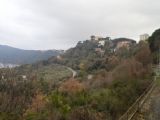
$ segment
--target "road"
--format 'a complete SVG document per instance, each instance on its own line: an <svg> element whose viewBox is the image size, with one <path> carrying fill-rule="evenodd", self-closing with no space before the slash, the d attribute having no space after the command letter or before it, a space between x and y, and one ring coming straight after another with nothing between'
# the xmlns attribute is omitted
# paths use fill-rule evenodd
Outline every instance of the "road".
<svg viewBox="0 0 160 120"><path fill-rule="evenodd" d="M77 72L71 68L69 67L66 68L72 72L72 77L75 78L77 76Z"/></svg>

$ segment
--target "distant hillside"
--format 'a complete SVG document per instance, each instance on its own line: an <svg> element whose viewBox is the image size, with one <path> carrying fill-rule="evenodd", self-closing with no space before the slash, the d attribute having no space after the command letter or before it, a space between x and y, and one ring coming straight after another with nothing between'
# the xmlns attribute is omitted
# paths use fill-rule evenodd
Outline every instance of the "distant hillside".
<svg viewBox="0 0 160 120"><path fill-rule="evenodd" d="M136 41L128 38L116 38L118 39L108 40L104 40L104 45L101 45L99 41L97 40L87 40L82 42L78 42L76 46L67 50L66 52L59 57L52 57L47 60L49 61L43 61L43 64L48 64L54 63L64 65L72 68L75 70L85 69L87 71L92 72L90 71L95 71L98 69L108 69L108 71L111 67L108 65L107 64L112 57L115 56L122 59L130 58L135 52L137 47L136 46Z"/></svg>
<svg viewBox="0 0 160 120"><path fill-rule="evenodd" d="M45 60L53 56L56 56L60 54L61 52L62 54L62 51L54 50L48 50L44 51L36 50L24 50L8 46L4 45L0 45L0 63L5 64L24 64L33 63L37 61L44 60Z"/></svg>

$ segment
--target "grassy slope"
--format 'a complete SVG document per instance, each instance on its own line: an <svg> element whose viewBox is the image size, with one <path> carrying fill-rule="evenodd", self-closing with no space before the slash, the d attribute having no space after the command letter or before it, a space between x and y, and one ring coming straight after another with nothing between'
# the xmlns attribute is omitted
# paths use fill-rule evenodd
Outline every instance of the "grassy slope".
<svg viewBox="0 0 160 120"><path fill-rule="evenodd" d="M72 72L67 69L66 67L58 65L49 65L51 66L46 66L42 67L39 69L38 70L38 76L39 78L43 78L46 82L53 82L51 81L57 82L62 80L66 78L70 78L68 77L72 76Z"/></svg>

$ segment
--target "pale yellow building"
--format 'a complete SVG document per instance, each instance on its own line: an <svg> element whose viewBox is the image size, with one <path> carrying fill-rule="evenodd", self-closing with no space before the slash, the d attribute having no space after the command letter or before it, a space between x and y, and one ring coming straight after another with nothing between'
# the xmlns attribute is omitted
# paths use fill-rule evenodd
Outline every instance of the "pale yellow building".
<svg viewBox="0 0 160 120"><path fill-rule="evenodd" d="M140 41L144 41L148 39L149 37L149 35L147 34L144 34L140 35Z"/></svg>

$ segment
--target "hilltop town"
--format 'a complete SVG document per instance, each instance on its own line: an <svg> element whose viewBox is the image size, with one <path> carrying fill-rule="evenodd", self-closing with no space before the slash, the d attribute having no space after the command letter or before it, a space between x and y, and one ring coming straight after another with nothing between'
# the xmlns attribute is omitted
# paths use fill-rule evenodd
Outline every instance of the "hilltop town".
<svg viewBox="0 0 160 120"><path fill-rule="evenodd" d="M88 43L93 44L94 44L94 48L93 48L95 52L101 54L102 57L105 53L106 52L114 53L120 49L123 48L125 48L129 50L129 49L134 47L134 45L135 47L137 43L136 40L131 39L127 38L121 38L111 39L111 37L106 37L91 35L93 36L89 36L91 37L85 41L79 41L77 44L77 46L80 46L88 42ZM149 35L147 34L143 34L141 35L140 36L140 37L139 41L146 41L149 37ZM63 58L59 55L58 54L57 59L61 59ZM107 52L106 50L107 48Z"/></svg>

